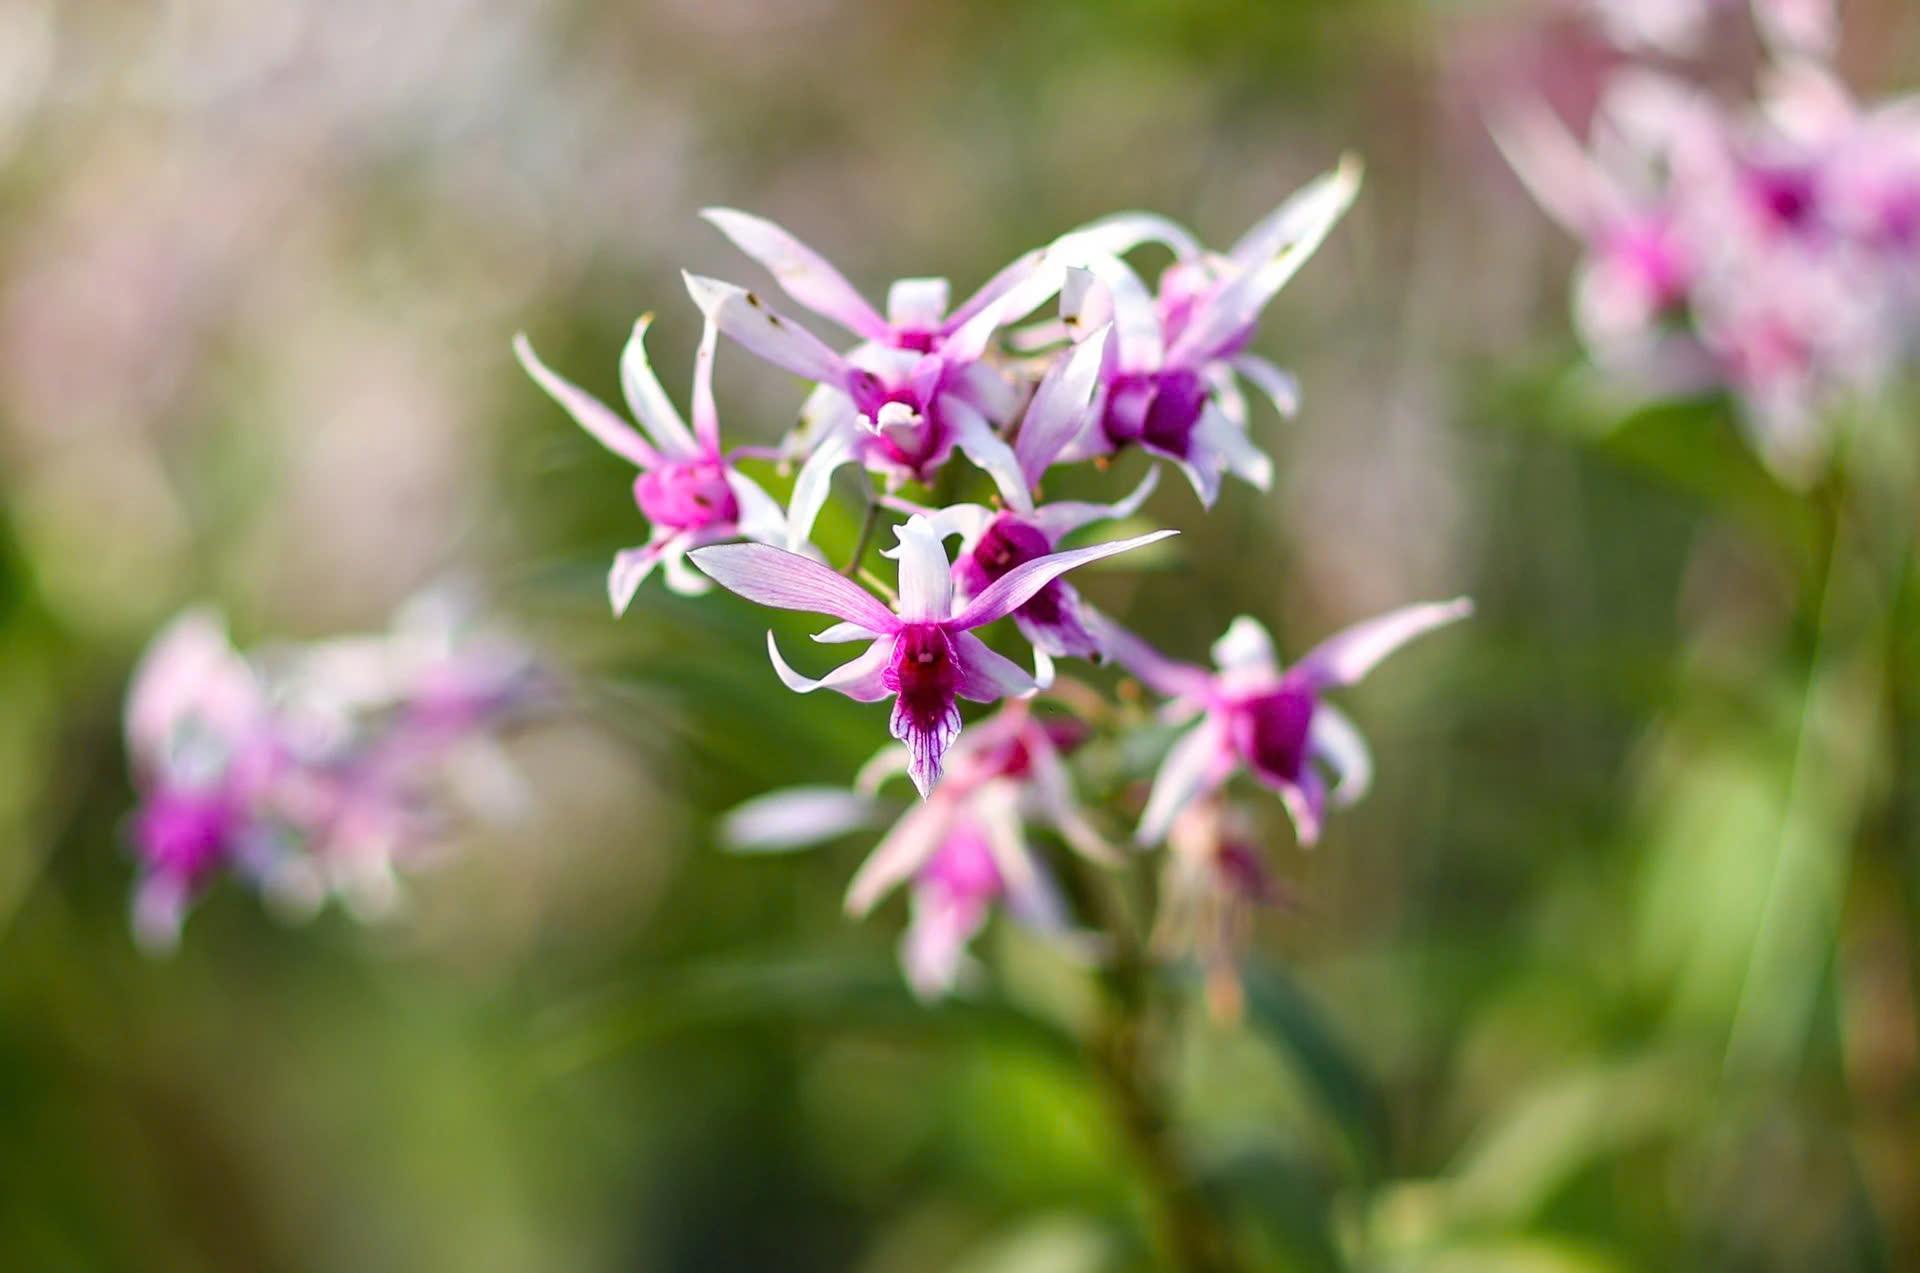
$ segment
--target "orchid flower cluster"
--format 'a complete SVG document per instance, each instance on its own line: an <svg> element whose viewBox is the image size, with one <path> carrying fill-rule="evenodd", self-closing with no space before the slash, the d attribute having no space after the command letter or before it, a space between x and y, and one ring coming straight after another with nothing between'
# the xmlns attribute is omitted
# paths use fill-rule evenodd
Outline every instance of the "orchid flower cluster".
<svg viewBox="0 0 1920 1273"><path fill-rule="evenodd" d="M257 891L284 915L305 917L335 896L359 916L379 915L396 905L400 871L424 860L468 811L498 818L517 812L522 798L515 771L494 748L497 729L547 695L546 679L524 648L505 636L470 630L464 606L445 594L428 594L404 607L391 631L241 653L231 644L220 616L204 609L183 613L154 637L133 676L125 705L126 744L139 803L127 830L140 872L133 903L134 934L147 950L172 950L190 906L222 876L231 875Z"/></svg>
<svg viewBox="0 0 1920 1273"><path fill-rule="evenodd" d="M1542 103L1509 103L1494 119L1496 141L1542 206L1585 245L1575 284L1575 324L1595 363L1658 394L1729 391L1757 453L1784 482L1803 487L1823 473L1832 449L1835 413L1875 395L1911 357L1920 334L1920 97L1867 105L1855 101L1823 58L1833 43L1830 5L1755 2L1769 58L1757 102L1730 103L1665 71L1632 62L1613 73L1593 118L1585 147Z"/></svg>
<svg viewBox="0 0 1920 1273"><path fill-rule="evenodd" d="M833 344L743 286L688 274L685 284L705 323L695 362L689 425L649 366L641 318L620 360L620 387L638 428L543 364L523 336L515 348L528 373L591 437L639 469L632 496L652 528L645 543L616 554L607 587L618 615L657 566L670 590L699 595L713 582L760 605L832 619L814 640L864 648L817 680L793 669L769 631L772 668L786 688L890 704L890 742L849 789L800 788L763 797L736 811L724 830L738 848L788 848L829 838L876 819L884 779L904 774L919 794L852 881L847 909L861 916L898 887L911 891L913 915L900 952L911 985L926 997L947 992L969 975L968 944L996 907L1091 959L1100 956L1103 935L1080 930L1031 833L1037 826L1092 863L1121 862L1098 817L1078 799L1068 759L1089 733L1089 721L1037 709L1031 698L1055 686L1057 660L1117 663L1165 700L1164 722L1188 728L1154 781L1134 837L1143 849L1163 844L1186 809L1225 800L1228 780L1242 770L1280 795L1302 842L1316 839L1327 806L1349 803L1365 789L1371 765L1356 729L1321 697L1352 682L1406 640L1467 613L1465 601L1414 607L1350 629L1284 671L1255 621L1238 619L1216 650L1217 672L1174 662L1087 604L1064 576L1076 568L1167 539L1170 529L1069 548L1066 540L1093 523L1134 518L1156 485L1157 469L1112 504L1044 500L1051 472L1136 449L1179 470L1204 506L1213 506L1228 475L1267 490L1273 465L1253 440L1245 385L1290 419L1299 405L1294 378L1248 349L1264 310L1341 219L1359 189L1358 164L1347 160L1288 199L1222 253L1165 217L1133 212L1096 221L1018 258L956 306L944 278L900 279L878 310L822 256L773 223L739 211L711 209L705 219L763 268L791 301L846 334ZM718 337L810 384L794 432L775 450L723 446L712 380ZM860 469L866 519L852 559L836 570L812 540L836 472ZM1208 886L1249 891L1243 853L1219 837L1181 836ZM992 649L977 633L1007 618L1031 647L1032 670ZM783 508L740 462L771 459L794 476ZM872 533L892 515L891 585L864 560ZM1151 245L1173 258L1151 286L1131 258ZM948 501L973 468L987 502ZM985 719L964 725L960 701L1004 705Z"/></svg>

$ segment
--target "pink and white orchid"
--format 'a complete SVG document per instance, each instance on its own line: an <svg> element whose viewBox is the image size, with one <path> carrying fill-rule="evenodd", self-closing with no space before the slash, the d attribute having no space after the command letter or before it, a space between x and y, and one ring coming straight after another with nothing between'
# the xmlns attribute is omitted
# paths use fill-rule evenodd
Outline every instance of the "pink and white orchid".
<svg viewBox="0 0 1920 1273"><path fill-rule="evenodd" d="M1390 654L1416 637L1470 615L1472 602L1464 598L1407 607L1349 627L1318 645L1290 668L1282 670L1267 631L1249 616L1236 619L1213 648L1214 671L1168 659L1138 637L1114 624L1104 624L1102 638L1110 655L1151 689L1169 699L1164 715L1172 722L1199 722L1176 741L1158 773L1137 830L1138 842L1147 846L1164 840L1177 815L1197 797L1219 790L1240 768L1279 794L1303 846L1317 842L1328 801L1343 807L1358 799L1371 783L1372 763L1363 739L1344 713L1321 700L1326 691L1355 684ZM1329 790L1319 765L1330 770L1334 784Z"/></svg>
<svg viewBox="0 0 1920 1273"><path fill-rule="evenodd" d="M950 752L947 773L928 798L902 815L874 849L850 886L846 907L856 918L866 915L884 896L905 883L912 891L912 918L901 942L900 959L915 992L926 998L947 994L971 975L967 947L1000 903L1025 926L1057 939L1069 936L1065 907L1025 835L1028 824L1049 825L1078 853L1108 863L1118 856L1087 820L1073 793L1061 754L1079 742L1077 723L1065 718L1040 719L1016 700L968 733ZM722 837L735 850L794 849L871 823L879 803L874 794L886 777L911 767L912 754L891 746L864 767L852 790L801 787L751 800L728 815Z"/></svg>
<svg viewBox="0 0 1920 1273"><path fill-rule="evenodd" d="M1002 320L1007 296L988 303L939 340L934 352L869 341L844 356L743 288L713 279L687 275L688 291L709 322L752 353L819 386L803 410L806 457L789 501L787 547L797 549L806 542L829 493L832 475L849 462L883 475L895 489L907 481L930 482L958 449L993 479L1003 498L1018 508L1031 503L1019 463L998 430L1017 406L1018 392L983 356Z"/></svg>
<svg viewBox="0 0 1920 1273"><path fill-rule="evenodd" d="M871 641L867 652L816 681L787 666L770 631L768 652L783 683L800 694L828 687L863 703L894 698L890 732L911 751L910 774L924 797L939 779L943 754L962 728L957 699L986 702L1033 692L1039 685L1023 669L987 647L971 631L1015 611L1067 570L1171 536L1171 530L1036 558L1011 570L964 604L956 604L949 561L932 523L915 515L897 530L898 545L888 553L898 561L899 605L897 614L850 579L800 555L756 543L697 548L691 555L695 564L723 586L748 599L776 608L829 615L841 621L815 637L827 642Z"/></svg>
<svg viewBox="0 0 1920 1273"><path fill-rule="evenodd" d="M1189 233L1166 218L1144 213L1120 214L1068 233L1052 249L1070 269L1061 300L1068 331L1091 332L1110 322L1113 333L1105 348L1096 421L1067 449L1066 459L1108 454L1135 444L1180 466L1204 504L1211 506L1228 471L1263 490L1271 483L1271 462L1248 438L1248 416L1235 377L1243 377L1264 393L1285 419L1297 411L1299 389L1292 377L1264 358L1245 352L1265 308L1314 253L1353 202L1360 186L1360 166L1351 158L1289 199L1248 231L1226 254L1207 253ZM1158 242L1174 251L1176 261L1164 272L1156 295L1121 257L1145 243Z"/></svg>
<svg viewBox="0 0 1920 1273"><path fill-rule="evenodd" d="M740 538L770 543L785 542L785 518L776 502L733 465L741 453L722 451L712 389L712 374L717 332L709 322L697 352L693 392L693 429L689 430L650 366L643 341L653 316L638 319L621 358L620 379L628 407L645 432L635 429L599 400L554 373L538 359L525 335L516 336L514 348L526 372L600 444L642 470L633 487L634 500L653 528L646 544L617 553L608 577L609 596L615 615L623 614L641 585L656 566L663 567L668 587L684 595L699 595L709 587L705 579L684 565L685 552L700 545Z"/></svg>

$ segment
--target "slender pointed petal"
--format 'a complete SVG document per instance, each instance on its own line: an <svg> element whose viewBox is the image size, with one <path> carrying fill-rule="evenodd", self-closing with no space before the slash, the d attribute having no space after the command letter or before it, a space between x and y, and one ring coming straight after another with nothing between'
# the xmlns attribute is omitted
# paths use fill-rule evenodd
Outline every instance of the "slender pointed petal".
<svg viewBox="0 0 1920 1273"><path fill-rule="evenodd" d="M955 444L973 463L992 478L1002 497L1017 511L1030 511L1033 506L1031 494L1014 451L994 430L985 417L968 404L950 394L940 399L940 409L954 432Z"/></svg>
<svg viewBox="0 0 1920 1273"><path fill-rule="evenodd" d="M1125 519L1136 514L1157 486L1159 471L1157 466L1148 469L1133 491L1121 500L1110 504L1070 501L1059 501L1039 506L1028 520L1056 542L1073 532L1097 521Z"/></svg>
<svg viewBox="0 0 1920 1273"><path fill-rule="evenodd" d="M163 762L177 729L191 717L202 720L222 733L242 730L260 709L260 688L248 664L231 644L224 621L211 609L193 609L175 619L150 643L131 679L124 715L124 730L128 753L139 766L156 766Z"/></svg>
<svg viewBox="0 0 1920 1273"><path fill-rule="evenodd" d="M1065 446L1087 428L1112 328L1103 326L1056 361L1036 390L1023 419L1013 447L1026 487L1034 487Z"/></svg>
<svg viewBox="0 0 1920 1273"><path fill-rule="evenodd" d="M817 643L826 644L847 643L872 639L874 635L861 625L849 622L841 622L812 635L811 639Z"/></svg>
<svg viewBox="0 0 1920 1273"><path fill-rule="evenodd" d="M655 467L661 458L638 431L598 400L552 371L538 358L524 334L514 338L514 352L527 374L587 432L610 451L643 469Z"/></svg>
<svg viewBox="0 0 1920 1273"><path fill-rule="evenodd" d="M1328 766L1335 779L1330 796L1336 806L1344 807L1352 804L1365 795L1371 785L1373 769L1370 751L1363 737L1346 714L1330 704L1322 702L1316 705L1309 729L1309 742L1312 753Z"/></svg>
<svg viewBox="0 0 1920 1273"><path fill-rule="evenodd" d="M718 583L743 597L774 608L824 614L859 624L878 636L897 630L900 621L876 598L845 577L806 557L764 544L744 543L698 548L691 555L695 564Z"/></svg>
<svg viewBox="0 0 1920 1273"><path fill-rule="evenodd" d="M1544 211L1571 233L1583 237L1597 231L1625 203L1622 193L1595 167L1576 138L1543 101L1510 102L1487 120L1489 133L1514 173Z"/></svg>
<svg viewBox="0 0 1920 1273"><path fill-rule="evenodd" d="M1357 195L1359 184L1357 168L1344 180L1338 172L1325 188L1308 188L1313 197L1302 207L1298 221L1285 227L1288 236L1275 254L1245 268L1197 309L1166 356L1171 365L1197 366L1217 356L1225 348L1242 338L1272 299L1312 256Z"/></svg>
<svg viewBox="0 0 1920 1273"><path fill-rule="evenodd" d="M661 567L667 587L679 596L698 597L708 594L712 588L711 580L689 566L687 559L688 549L705 537L677 536L663 545L661 556Z"/></svg>
<svg viewBox="0 0 1920 1273"><path fill-rule="evenodd" d="M1321 240L1348 210L1357 195L1362 179L1362 167L1356 156L1344 156L1337 167L1299 190L1238 240L1228 254L1234 263L1243 267L1257 267L1299 243Z"/></svg>
<svg viewBox="0 0 1920 1273"><path fill-rule="evenodd" d="M897 545L883 554L895 559L898 565L899 617L904 622L942 621L950 612L952 603L952 570L940 537L925 516L914 515L896 529Z"/></svg>
<svg viewBox="0 0 1920 1273"><path fill-rule="evenodd" d="M803 694L829 688L859 702L877 702L891 694L885 685L883 677L894 651L891 638L876 640L869 650L818 679L807 678L791 668L779 651L773 634L769 631L767 641L770 658L781 681L790 690Z"/></svg>
<svg viewBox="0 0 1920 1273"><path fill-rule="evenodd" d="M973 598L948 623L949 628L956 631L981 626L1004 616L1024 604L1055 578L1076 567L1165 539L1179 533L1173 530L1163 530L1141 536L1052 554L1026 562L999 578Z"/></svg>
<svg viewBox="0 0 1920 1273"><path fill-rule="evenodd" d="M990 908L979 898L955 898L933 888L916 888L913 893L911 918L898 946L903 973L916 997L926 1003L940 999L980 977L980 968L967 949L989 918Z"/></svg>
<svg viewBox="0 0 1920 1273"><path fill-rule="evenodd" d="M868 340L885 340L889 334L888 324L833 265L775 223L753 215L726 208L708 208L700 214L744 252L762 264L794 301Z"/></svg>
<svg viewBox="0 0 1920 1273"><path fill-rule="evenodd" d="M1046 302L1060 289L1063 276L1061 268L1045 250L1036 249L1025 254L1001 270L947 317L942 331L949 333L963 326L988 306L999 302L1002 322L1018 321Z"/></svg>
<svg viewBox="0 0 1920 1273"><path fill-rule="evenodd" d="M845 902L846 913L855 918L864 917L880 899L919 870L944 839L951 823L953 810L950 801L938 801L917 805L904 814L869 855L850 883Z"/></svg>
<svg viewBox="0 0 1920 1273"><path fill-rule="evenodd" d="M960 632L951 637L959 679L955 693L974 702L993 702L1005 697L1020 697L1031 694L1039 688L1036 680L1016 664L995 652L970 633Z"/></svg>
<svg viewBox="0 0 1920 1273"><path fill-rule="evenodd" d="M1270 490L1273 475L1271 459L1254 444L1244 428L1233 423L1217 405L1210 403L1204 409L1193 433L1190 463L1193 469L1211 474L1211 487L1217 491L1219 473L1230 473L1262 491Z"/></svg>
<svg viewBox="0 0 1920 1273"><path fill-rule="evenodd" d="M1300 408L1301 394L1298 379L1269 360L1253 354L1242 354L1233 360L1232 367L1265 395L1283 419L1293 420Z"/></svg>
<svg viewBox="0 0 1920 1273"><path fill-rule="evenodd" d="M1311 848L1318 842L1323 826L1326 801L1326 789L1323 781L1317 772L1309 768L1303 770L1297 781L1280 785L1279 792L1284 806L1294 827L1299 844L1304 848Z"/></svg>
<svg viewBox="0 0 1920 1273"><path fill-rule="evenodd" d="M1463 597L1451 601L1408 606L1352 626L1332 636L1307 653L1289 672L1290 676L1302 678L1311 688L1318 689L1350 685L1358 681L1389 655L1418 636L1471 615L1473 602Z"/></svg>
<svg viewBox="0 0 1920 1273"><path fill-rule="evenodd" d="M1219 785L1224 778L1222 760L1226 754L1224 732L1211 716L1176 741L1158 771L1135 837L1140 846L1150 846L1164 840L1175 818L1195 797Z"/></svg>
<svg viewBox="0 0 1920 1273"><path fill-rule="evenodd" d="M651 367L644 342L654 315L646 314L636 321L620 359L620 381L629 409L660 454L670 459L683 460L699 457L701 450ZM702 349L709 365L708 374L710 379L712 324L708 321L709 334L703 336ZM696 365L696 386L699 381L698 359Z"/></svg>
<svg viewBox="0 0 1920 1273"><path fill-rule="evenodd" d="M1253 618L1243 615L1233 620L1224 634L1212 645L1211 656L1217 668L1226 673L1278 673L1278 659L1270 636L1266 628Z"/></svg>
<svg viewBox="0 0 1920 1273"><path fill-rule="evenodd" d="M720 456L719 422L713 391L713 372L718 332L716 325L709 321L704 323L701 340L696 353L692 401L693 431L700 451L709 456Z"/></svg>
<svg viewBox="0 0 1920 1273"><path fill-rule="evenodd" d="M1205 669L1167 657L1137 635L1101 614L1089 613L1089 620L1106 655L1156 693L1170 699L1201 700L1209 695L1213 679Z"/></svg>
<svg viewBox="0 0 1920 1273"><path fill-rule="evenodd" d="M608 576L608 596L615 617L622 616L640 587L660 562L669 537L661 537L646 544L617 552Z"/></svg>
<svg viewBox="0 0 1920 1273"><path fill-rule="evenodd" d="M794 787L749 800L733 808L719 823L717 838L727 851L751 853L780 852L814 845L871 824L876 810L872 799L841 787Z"/></svg>
<svg viewBox="0 0 1920 1273"><path fill-rule="evenodd" d="M805 329L770 308L752 292L718 280L687 274L683 275L690 295L704 315L735 341L760 358L805 379L838 387L858 396L858 391L877 390L879 380L870 373L853 368L837 353Z"/></svg>
<svg viewBox="0 0 1920 1273"><path fill-rule="evenodd" d="M739 509L736 528L743 538L774 544L784 543L786 539L786 516L780 506L758 483L729 465L725 472L725 479Z"/></svg>
<svg viewBox="0 0 1920 1273"><path fill-rule="evenodd" d="M887 301L887 322L895 329L932 332L939 329L946 317L950 295L949 281L944 278L928 277L899 279L890 286Z"/></svg>
<svg viewBox="0 0 1920 1273"><path fill-rule="evenodd" d="M787 513L787 547L795 551L809 541L813 527L830 494L833 473L855 458L851 428L843 426L828 429L802 466L796 478Z"/></svg>
<svg viewBox="0 0 1920 1273"><path fill-rule="evenodd" d="M1079 320L1088 327L1101 322L1112 322L1114 353L1120 366L1131 371L1154 371L1162 367L1166 354L1159 315L1152 294L1131 267L1113 256L1092 252L1080 264L1101 285L1097 290L1111 309L1104 317L1096 310L1082 308Z"/></svg>
<svg viewBox="0 0 1920 1273"><path fill-rule="evenodd" d="M1063 251L1068 254L1081 248L1120 257L1147 243L1157 243L1165 246L1183 261L1203 256L1203 248L1190 231L1168 218L1154 213L1134 211L1111 214L1063 235Z"/></svg>
<svg viewBox="0 0 1920 1273"><path fill-rule="evenodd" d="M1030 789L1039 808L1040 815L1056 829L1071 848L1090 860L1116 865L1123 857L1088 821L1074 792L1070 778L1056 750L1051 745L1030 745L1028 751L1032 775Z"/></svg>

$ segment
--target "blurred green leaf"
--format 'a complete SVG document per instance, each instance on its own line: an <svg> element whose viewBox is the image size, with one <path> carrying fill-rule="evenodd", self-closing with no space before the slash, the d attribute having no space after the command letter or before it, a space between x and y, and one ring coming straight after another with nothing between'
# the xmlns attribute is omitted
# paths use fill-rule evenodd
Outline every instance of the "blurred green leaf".
<svg viewBox="0 0 1920 1273"><path fill-rule="evenodd" d="M1349 1267L1337 1243L1332 1222L1334 1200L1327 1181L1300 1161L1265 1151L1246 1151L1206 1166L1203 1178L1254 1232L1273 1266L1294 1273L1341 1273Z"/></svg>
<svg viewBox="0 0 1920 1273"><path fill-rule="evenodd" d="M1250 964L1243 972L1248 1014L1253 1025L1280 1048L1342 1136L1362 1173L1376 1179L1387 1168L1390 1140L1390 1122L1386 1101L1375 1081L1335 1032L1319 1009L1293 981L1272 965Z"/></svg>

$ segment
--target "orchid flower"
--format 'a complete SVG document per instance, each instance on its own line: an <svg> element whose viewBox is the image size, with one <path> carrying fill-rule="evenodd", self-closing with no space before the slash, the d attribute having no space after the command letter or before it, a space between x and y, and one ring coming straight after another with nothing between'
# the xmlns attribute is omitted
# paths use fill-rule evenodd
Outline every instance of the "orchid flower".
<svg viewBox="0 0 1920 1273"><path fill-rule="evenodd" d="M1697 211L1705 172L1722 145L1723 122L1701 95L1665 77L1635 71L1614 79L1593 118L1590 148L1584 148L1544 103L1509 103L1491 121L1492 134L1512 168L1544 210L1584 243L1587 252L1574 281L1574 315L1579 334L1598 360L1616 366L1636 366L1663 380L1681 377L1692 361L1685 351L1691 343L1674 335L1669 322L1682 315L1705 264L1704 236L1712 232Z"/></svg>
<svg viewBox="0 0 1920 1273"><path fill-rule="evenodd" d="M1317 646L1283 672L1266 629L1249 617L1238 617L1212 649L1216 672L1166 658L1138 637L1114 624L1103 624L1102 640L1111 656L1153 690L1171 700L1164 713L1172 721L1198 724L1175 741L1155 780L1136 834L1142 845L1164 840L1176 816L1197 797L1219 790L1240 767L1279 794L1303 846L1317 842L1328 801L1343 808L1362 796L1371 781L1371 760L1363 739L1344 713L1321 700L1326 691L1355 684L1386 657L1414 638L1471 614L1471 602L1464 599L1410 606L1349 627ZM1334 785L1329 791L1318 765L1330 770Z"/></svg>
<svg viewBox="0 0 1920 1273"><path fill-rule="evenodd" d="M1244 352L1264 309L1316 250L1351 205L1361 183L1358 163L1348 160L1289 199L1250 230L1224 255L1208 253L1184 230L1162 217L1137 212L1113 216L1063 236L1053 250L1071 269L1061 299L1068 330L1090 331L1110 321L1114 330L1101 367L1101 393L1097 419L1063 456L1072 459L1108 454L1135 444L1180 466L1204 504L1211 506L1227 471L1265 490L1271 483L1271 462L1248 438L1246 409L1235 380L1242 376L1267 395L1284 418L1297 410L1298 392L1294 379L1266 359ZM1157 297L1120 257L1150 240L1173 248L1177 261L1163 274Z"/></svg>
<svg viewBox="0 0 1920 1273"><path fill-rule="evenodd" d="M911 278L898 280L889 287L884 318L830 262L773 222L729 208L707 208L700 214L739 248L766 268L794 301L871 344L921 354L936 353L991 308L1003 322L1021 318L1049 299L1060 287L1060 275L1043 250L1030 251L1005 267L958 307L948 311L950 287L945 278Z"/></svg>
<svg viewBox="0 0 1920 1273"><path fill-rule="evenodd" d="M899 562L899 610L897 614L849 579L803 556L756 543L699 548L691 554L695 564L724 587L750 600L776 608L825 614L841 621L815 638L826 641L870 641L867 652L816 681L789 668L769 631L768 652L783 683L800 694L828 687L863 703L894 698L890 732L911 751L910 774L924 797L939 779L943 755L962 727L956 699L986 702L1033 692L1039 686L1024 670L987 647L971 631L1013 612L1069 569L1171 536L1172 530L1040 557L1013 569L964 604L955 605L950 564L937 533L925 517L914 516L897 530L898 545L887 553Z"/></svg>
<svg viewBox="0 0 1920 1273"><path fill-rule="evenodd" d="M806 543L838 469L852 462L884 476L893 488L907 481L929 482L958 449L992 478L1004 499L1017 508L1032 503L1013 450L995 429L1017 406L1017 390L982 358L1014 291L987 303L939 341L935 352L869 342L844 356L746 290L714 279L686 275L689 293L710 322L756 356L819 385L803 412L808 451L788 504L786 547L797 550Z"/></svg>
<svg viewBox="0 0 1920 1273"><path fill-rule="evenodd" d="M156 636L131 679L125 710L125 738L140 803L130 825L130 838L141 867L132 911L135 936L148 950L165 951L176 945L185 914L195 897L223 870L263 863L268 845L260 823L261 810L282 764L281 748L272 728L266 695L251 666L234 650L218 617L206 611L192 611L176 619Z"/></svg>
<svg viewBox="0 0 1920 1273"><path fill-rule="evenodd" d="M1248 833L1248 820L1217 791L1189 802L1173 820L1168 833L1168 851L1162 874L1161 900L1151 936L1152 947L1163 959L1194 959L1204 972L1207 1000L1216 1019L1231 1021L1239 1018L1243 999L1238 973L1238 961L1251 942L1258 908L1280 906L1288 900L1284 889L1273 877L1264 852Z"/></svg>
<svg viewBox="0 0 1920 1273"><path fill-rule="evenodd" d="M1060 752L1078 742L1066 720L1040 720L1017 700L961 738L950 753L948 771L931 795L896 821L856 875L846 899L850 914L864 916L888 893L905 883L912 891L912 920L901 942L901 962L916 993L929 998L945 994L967 978L971 965L965 949L998 903L1029 928L1060 939L1068 934L1064 905L1026 839L1024 827L1032 822L1053 826L1074 850L1100 861L1114 861L1118 855L1090 825L1073 795ZM727 817L722 838L737 850L785 849L832 837L872 822L877 803L872 794L886 777L911 766L911 752L890 746L865 766L852 792L836 788L798 788L749 801Z"/></svg>
<svg viewBox="0 0 1920 1273"><path fill-rule="evenodd" d="M636 430L600 401L554 373L538 359L525 335L516 336L514 349L526 372L598 442L642 471L632 487L636 503L653 527L646 544L617 553L608 577L609 598L616 616L624 613L639 587L656 566L663 567L669 588L684 595L702 594L710 585L683 563L688 549L738 537L772 544L785 541L785 520L777 503L733 465L740 452L723 452L712 391L712 371L717 333L709 322L697 352L693 394L693 428L690 432L650 366L643 341L653 316L638 319L621 358L621 383L628 407L644 431Z"/></svg>

